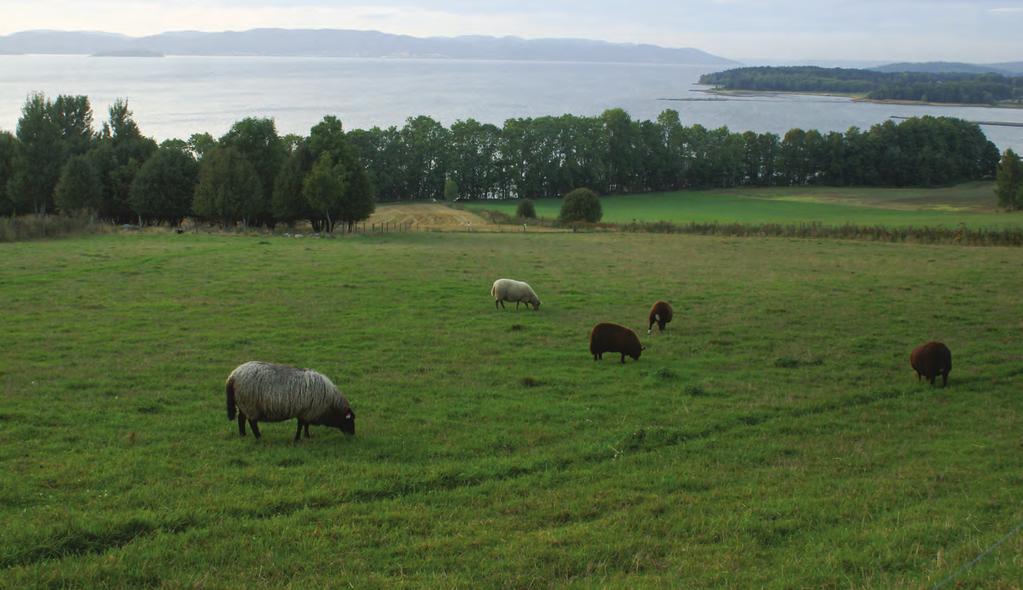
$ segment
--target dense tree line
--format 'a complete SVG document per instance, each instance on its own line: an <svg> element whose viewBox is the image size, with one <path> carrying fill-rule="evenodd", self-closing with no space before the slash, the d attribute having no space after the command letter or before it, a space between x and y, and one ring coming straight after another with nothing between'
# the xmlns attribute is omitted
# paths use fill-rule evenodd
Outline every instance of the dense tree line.
<svg viewBox="0 0 1023 590"><path fill-rule="evenodd" d="M445 179L452 179L462 199L559 197L578 187L590 187L603 194L721 187L817 184L889 186L933 186L992 176L999 154L977 125L954 119L929 117L879 124L864 132L854 127L844 133L792 130L783 137L770 133L732 133L726 128L708 129L700 125L684 126L677 112L667 109L654 121L635 121L622 109L611 109L596 117L571 116L508 119L501 128L471 120L455 122L449 129L426 117L412 119L403 127L375 128L351 132L352 143L359 149L382 200L437 198L445 193Z"/></svg>
<svg viewBox="0 0 1023 590"><path fill-rule="evenodd" d="M227 226L264 226L308 220L316 230L350 229L373 212L374 201L558 197L584 186L603 194L744 186L808 185L933 186L993 176L1000 155L977 125L950 118L926 117L876 125L865 131L853 127L844 133L794 129L782 136L683 125L677 112L667 109L654 120L633 120L623 109L612 109L594 117L564 116L508 119L501 127L468 119L446 127L428 116L412 117L402 126L345 131L337 117L327 116L304 136L280 136L272 119L245 118L218 139L207 133L157 143L143 136L126 103L117 100L97 133L87 97L60 96L55 101L36 94L27 99L15 134L0 132L0 214L83 212L120 223L176 224L188 216Z"/></svg>
<svg viewBox="0 0 1023 590"><path fill-rule="evenodd" d="M247 118L239 121L219 140L204 132L186 140L174 139L159 144L142 134L125 101L116 100L99 132L94 129L92 108L86 96L59 96L54 101L36 93L27 99L15 134L0 132L0 214L43 214L56 210L70 214L87 214L119 223L178 224L188 216L223 225L272 226L279 222L310 221L316 229L332 230L339 222L348 227L373 213L374 196L367 172L337 118L327 117L313 128L309 137L280 136L272 119Z"/></svg>
<svg viewBox="0 0 1023 590"><path fill-rule="evenodd" d="M1023 77L1008 77L993 73L974 74L966 73L882 72L859 69L827 68L802 66L798 67L760 67L740 68L702 76L700 83L728 90L841 93L846 94L861 94L870 99L879 100L900 100L945 103L991 104L1004 101L1023 101Z"/></svg>

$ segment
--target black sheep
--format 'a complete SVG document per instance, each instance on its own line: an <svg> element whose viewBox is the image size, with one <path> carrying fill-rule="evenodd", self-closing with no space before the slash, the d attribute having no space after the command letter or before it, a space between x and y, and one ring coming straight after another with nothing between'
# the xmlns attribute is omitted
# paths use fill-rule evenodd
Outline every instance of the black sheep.
<svg viewBox="0 0 1023 590"><path fill-rule="evenodd" d="M603 353L609 352L621 353L621 362L624 363L627 355L636 360L640 359L641 351L645 349L641 344L639 339L634 331L626 327L612 323L598 323L592 330L590 336L590 351L595 360L601 360Z"/></svg>
<svg viewBox="0 0 1023 590"><path fill-rule="evenodd" d="M664 301L660 300L653 305L648 318L648 334L652 334L652 326L657 323L660 333L664 331L667 323L671 322L673 317L673 310L670 304Z"/></svg>
<svg viewBox="0 0 1023 590"><path fill-rule="evenodd" d="M921 376L928 379L931 385L935 384L936 376L941 375L943 379L943 387L947 386L948 376L951 369L951 353L948 347L940 342L932 341L924 344L913 350L910 358L911 366L916 372L919 380Z"/></svg>

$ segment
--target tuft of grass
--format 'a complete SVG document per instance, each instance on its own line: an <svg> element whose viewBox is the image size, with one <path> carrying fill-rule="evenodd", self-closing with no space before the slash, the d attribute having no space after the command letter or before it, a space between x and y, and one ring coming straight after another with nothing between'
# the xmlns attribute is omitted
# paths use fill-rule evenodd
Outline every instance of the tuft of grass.
<svg viewBox="0 0 1023 590"><path fill-rule="evenodd" d="M700 397L708 395L708 393L705 388L701 385L697 384L690 384L685 386L683 392L687 395L696 397Z"/></svg>
<svg viewBox="0 0 1023 590"><path fill-rule="evenodd" d="M541 381L528 376L521 379L520 382L521 385L527 388L533 388L541 386L545 384Z"/></svg>
<svg viewBox="0 0 1023 590"><path fill-rule="evenodd" d="M652 376L656 379L664 381L673 381L678 379L678 373L671 369L666 367L662 367L653 372Z"/></svg>
<svg viewBox="0 0 1023 590"><path fill-rule="evenodd" d="M783 356L775 359L772 365L776 368L793 369L804 367L819 366L824 364L824 358L819 356L814 356L806 358L798 358Z"/></svg>

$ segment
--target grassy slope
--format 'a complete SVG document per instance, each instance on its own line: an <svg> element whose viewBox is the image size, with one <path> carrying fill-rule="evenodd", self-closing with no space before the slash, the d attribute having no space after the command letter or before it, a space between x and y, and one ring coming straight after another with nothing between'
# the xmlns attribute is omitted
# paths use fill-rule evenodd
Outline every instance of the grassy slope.
<svg viewBox="0 0 1023 590"><path fill-rule="evenodd" d="M0 246L0 299L5 302L0 358L0 586L62 585L83 587L226 586L543 586L556 582L582 586L930 587L1023 519L1018 494L1023 478L1019 284L1023 281L1018 249L606 234L408 234L326 241L193 236L112 236ZM264 425L264 440L240 439L224 415L223 380L236 364L255 357L316 367L336 379L359 412L357 438L314 427L313 439L292 446L293 423ZM676 319L666 335L642 336L649 348L637 364L593 363L586 350L587 329L600 319L641 328L649 303L662 296L676 303ZM945 339L956 357L949 390L918 384L906 362L911 346L930 338ZM1018 588L1023 536L1016 537L964 576L965 588ZM539 312L494 311L487 289L498 275L530 279L545 303Z"/></svg>
<svg viewBox="0 0 1023 590"><path fill-rule="evenodd" d="M1023 225L1023 215L994 212L995 200L992 183L973 183L947 189L888 189L809 187L695 191L607 197L603 198L604 222L620 222L643 221L749 223L807 223L906 226L956 226L963 222L972 227L998 227ZM537 200L537 215L547 218L557 218L561 200ZM513 202L467 203L469 209L489 209L514 214L517 203Z"/></svg>

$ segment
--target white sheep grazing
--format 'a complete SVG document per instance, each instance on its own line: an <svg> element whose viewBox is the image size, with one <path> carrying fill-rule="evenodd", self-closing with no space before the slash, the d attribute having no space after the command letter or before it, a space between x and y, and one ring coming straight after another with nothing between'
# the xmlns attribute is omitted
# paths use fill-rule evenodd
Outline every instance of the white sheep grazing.
<svg viewBox="0 0 1023 590"><path fill-rule="evenodd" d="M313 370L256 361L251 361L238 366L229 376L226 383L227 416L230 421L237 417L240 436L245 436L245 422L247 418L257 440L260 436L258 421L276 422L297 418L299 424L294 441L298 441L303 428L308 439L310 424L336 427L350 435L355 435L355 415L346 399L327 377Z"/></svg>
<svg viewBox="0 0 1023 590"><path fill-rule="evenodd" d="M540 306L540 300L528 283L505 278L494 281L491 291L491 295L495 298L495 309L500 305L503 309L505 301L512 302L516 302L516 309L518 309L519 303L525 303L533 306L535 312Z"/></svg>

